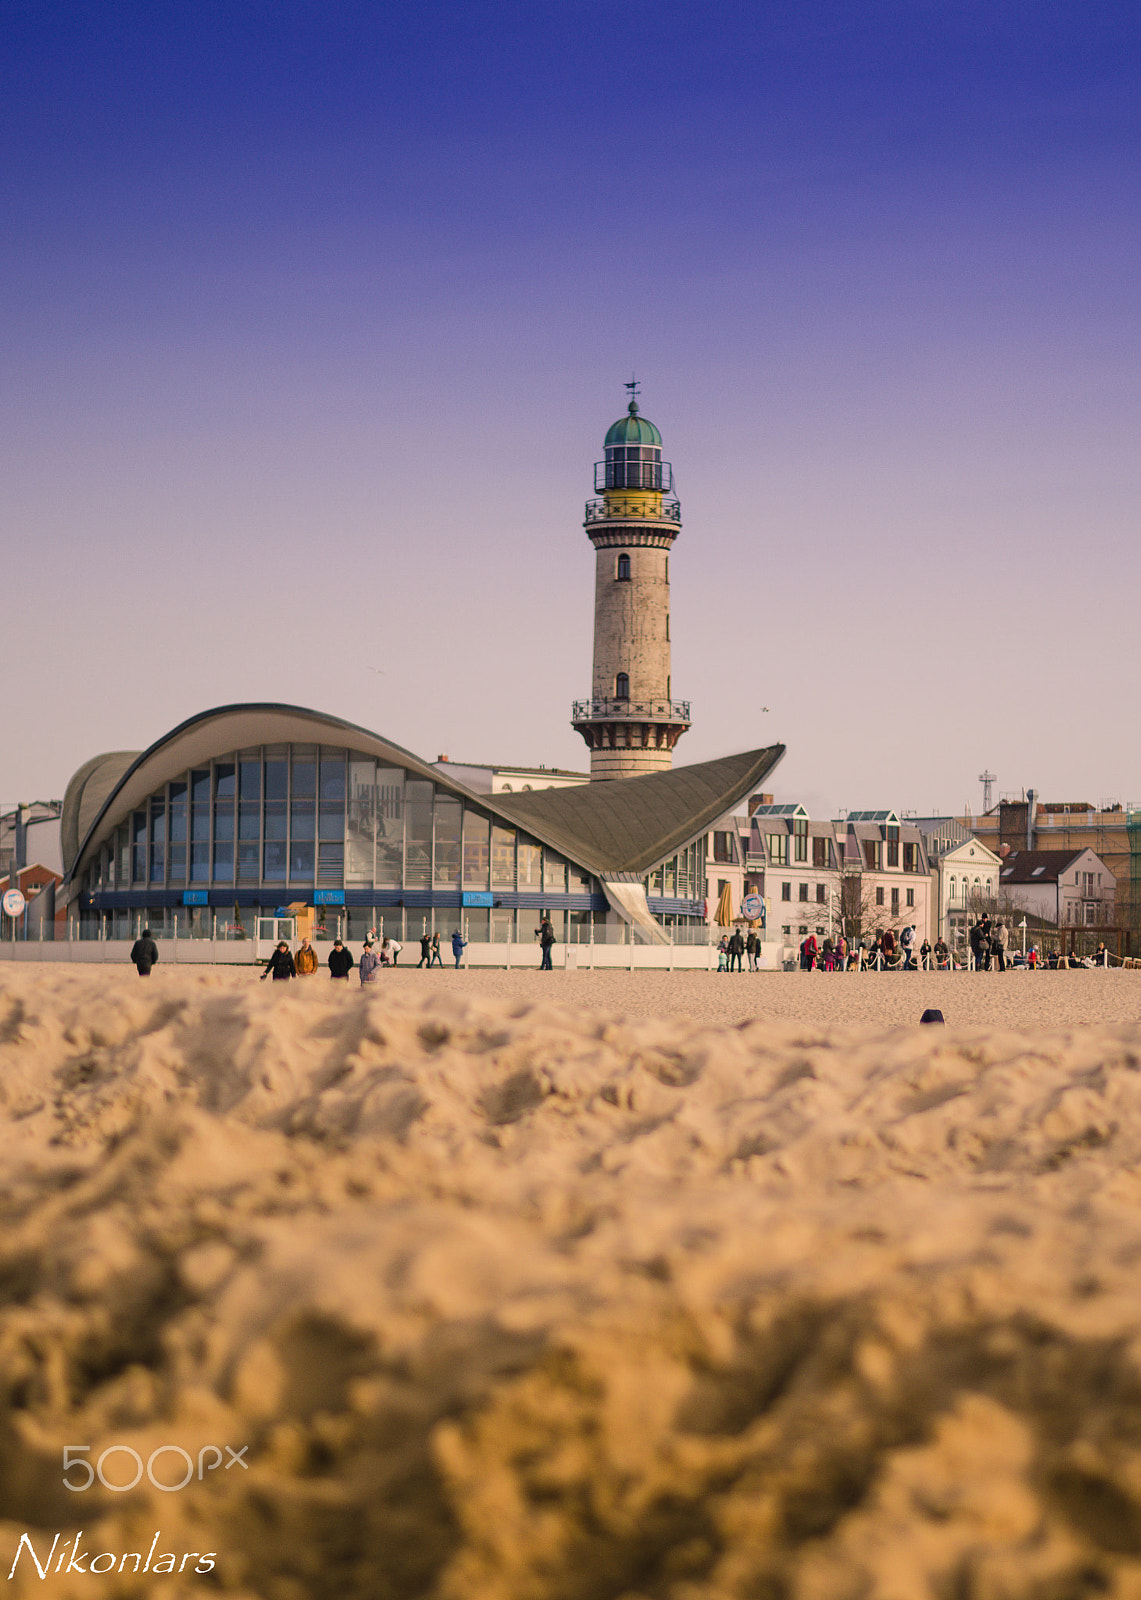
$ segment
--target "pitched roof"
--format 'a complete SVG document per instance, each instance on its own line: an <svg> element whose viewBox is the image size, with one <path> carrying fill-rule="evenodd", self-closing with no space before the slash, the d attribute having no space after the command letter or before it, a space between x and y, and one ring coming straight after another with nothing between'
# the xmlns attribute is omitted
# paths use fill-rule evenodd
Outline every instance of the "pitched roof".
<svg viewBox="0 0 1141 1600"><path fill-rule="evenodd" d="M709 827L762 783L786 752L784 745L777 745L669 771L621 780L596 781L586 785L495 796L495 808L521 825L540 831L555 847L598 874L643 873Z"/></svg>
<svg viewBox="0 0 1141 1600"><path fill-rule="evenodd" d="M1000 872L1000 880L1003 884L1054 882L1062 875L1071 862L1084 853L1084 850L1052 850L1030 851L1012 851L1005 859Z"/></svg>

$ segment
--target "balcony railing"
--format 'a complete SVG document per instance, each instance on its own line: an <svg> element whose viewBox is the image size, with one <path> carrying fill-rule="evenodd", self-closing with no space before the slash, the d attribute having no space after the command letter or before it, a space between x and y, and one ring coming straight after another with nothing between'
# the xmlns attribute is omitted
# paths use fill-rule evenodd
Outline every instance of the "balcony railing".
<svg viewBox="0 0 1141 1600"><path fill-rule="evenodd" d="M673 489L672 465L668 462L657 461L653 462L595 462L595 491L610 490L636 490L672 493Z"/></svg>
<svg viewBox="0 0 1141 1600"><path fill-rule="evenodd" d="M690 702L659 700L649 702L638 702L608 698L573 702L573 723L610 720L636 721L683 722L688 725L690 721Z"/></svg>
<svg viewBox="0 0 1141 1600"><path fill-rule="evenodd" d="M644 499L629 499L613 492L609 498L586 501L585 520L587 524L613 520L642 520L665 521L681 524L680 503L676 500L663 500L655 511Z"/></svg>

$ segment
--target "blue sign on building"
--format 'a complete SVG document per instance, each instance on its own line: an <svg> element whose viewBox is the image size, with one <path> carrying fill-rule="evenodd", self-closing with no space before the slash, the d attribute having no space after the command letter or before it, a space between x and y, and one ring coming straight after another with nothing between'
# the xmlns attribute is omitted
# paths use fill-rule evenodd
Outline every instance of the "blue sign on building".
<svg viewBox="0 0 1141 1600"><path fill-rule="evenodd" d="M490 892L474 891L464 891L462 897L462 904L466 907L492 907L494 898Z"/></svg>
<svg viewBox="0 0 1141 1600"><path fill-rule="evenodd" d="M344 889L316 889L314 893L314 905L345 905Z"/></svg>
<svg viewBox="0 0 1141 1600"><path fill-rule="evenodd" d="M208 890L183 890L182 900L183 906L208 906Z"/></svg>

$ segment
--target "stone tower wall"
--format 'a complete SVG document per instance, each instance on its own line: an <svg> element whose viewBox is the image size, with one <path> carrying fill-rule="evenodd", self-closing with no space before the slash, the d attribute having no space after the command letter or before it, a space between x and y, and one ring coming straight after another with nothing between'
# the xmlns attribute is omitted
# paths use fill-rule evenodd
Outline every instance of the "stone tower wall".
<svg viewBox="0 0 1141 1600"><path fill-rule="evenodd" d="M597 550L594 625L593 695L602 699L615 697L617 673L625 671L629 677L629 697L632 702L669 699L670 678L668 550L659 547L605 546ZM618 556L629 556L630 580L617 579Z"/></svg>

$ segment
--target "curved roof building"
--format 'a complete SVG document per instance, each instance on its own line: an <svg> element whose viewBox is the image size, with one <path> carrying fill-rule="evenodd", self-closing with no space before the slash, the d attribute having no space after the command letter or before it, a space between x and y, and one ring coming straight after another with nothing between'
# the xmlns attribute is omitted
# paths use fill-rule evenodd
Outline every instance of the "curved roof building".
<svg viewBox="0 0 1141 1600"><path fill-rule="evenodd" d="M720 760L628 780L519 794L477 794L378 733L308 708L269 703L223 706L192 717L137 754L122 752L85 762L67 786L62 827L66 892L82 923L120 936L140 918L157 929L218 913L240 922L289 906L337 906L353 939L374 926L398 937L454 927L461 912L474 939L530 939L538 910L549 912L565 939L576 921L638 921L650 938L666 923L704 920L704 834L761 784L785 751L780 744Z"/></svg>

